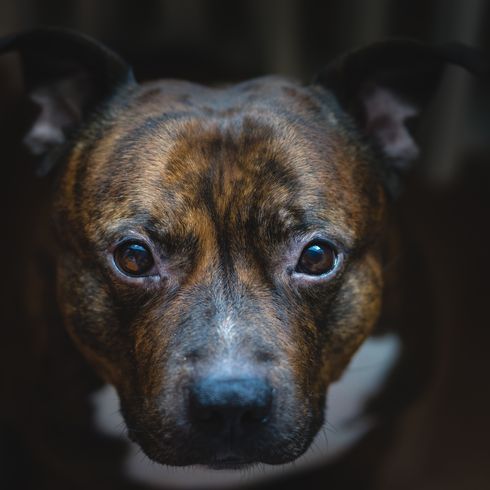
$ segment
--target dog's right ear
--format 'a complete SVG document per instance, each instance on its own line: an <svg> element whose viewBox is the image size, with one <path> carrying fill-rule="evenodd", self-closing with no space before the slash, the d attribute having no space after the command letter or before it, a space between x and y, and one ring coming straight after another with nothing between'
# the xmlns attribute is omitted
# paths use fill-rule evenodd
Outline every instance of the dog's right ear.
<svg viewBox="0 0 490 490"><path fill-rule="evenodd" d="M39 111L31 128L23 141L31 152L42 158L36 173L46 175L54 166L70 135L93 110L123 86L135 83L131 68L115 53L103 45L88 37L68 30L55 28L39 28L0 39L0 54L11 52L18 52L20 56L25 88L30 98L36 105Z"/></svg>
<svg viewBox="0 0 490 490"><path fill-rule="evenodd" d="M362 135L377 149L383 163L381 168L387 189L391 195L396 194L400 186L401 178L418 154L418 148L411 132L413 124L406 124L422 113L436 91L445 67L450 64L459 66L483 80L490 80L490 70L486 58L476 49L457 43L438 46L433 46L414 41L396 39L380 42L346 53L332 62L316 76L315 84L320 85L332 93L343 110L350 116Z"/></svg>

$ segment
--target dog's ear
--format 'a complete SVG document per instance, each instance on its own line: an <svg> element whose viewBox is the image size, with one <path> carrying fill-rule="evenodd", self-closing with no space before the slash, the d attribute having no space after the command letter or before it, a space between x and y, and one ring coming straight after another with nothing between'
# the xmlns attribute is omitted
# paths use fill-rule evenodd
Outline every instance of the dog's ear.
<svg viewBox="0 0 490 490"><path fill-rule="evenodd" d="M395 193L400 175L418 155L418 149L406 122L419 115L431 98L437 87L446 64L456 64L481 77L488 77L488 66L482 55L474 49L460 44L452 44L438 47L407 40L391 40L377 43L346 54L329 64L314 81L333 92L344 111L351 115L362 132L382 154L387 163L384 169L386 174L388 187Z"/></svg>
<svg viewBox="0 0 490 490"><path fill-rule="evenodd" d="M20 56L25 88L30 98L37 107L38 113L30 130L23 141L32 153L42 158L37 173L41 175L47 174L55 164L69 136L96 107L114 93L118 88L127 84L135 83L131 69L119 56L103 45L83 35L67 30L55 28L39 28L0 39L0 54L8 52L18 52Z"/></svg>

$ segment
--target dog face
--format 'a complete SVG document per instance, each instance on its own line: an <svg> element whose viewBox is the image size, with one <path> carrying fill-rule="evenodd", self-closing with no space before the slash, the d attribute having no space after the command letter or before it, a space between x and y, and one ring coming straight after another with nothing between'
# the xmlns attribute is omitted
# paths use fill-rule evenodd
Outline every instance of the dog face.
<svg viewBox="0 0 490 490"><path fill-rule="evenodd" d="M68 79L66 68L57 72L56 91L48 90L53 81L36 83L32 94L42 109L26 142L42 152L54 145L59 165L53 212L60 248L57 254L58 301L67 328L77 345L101 376L117 388L129 434L153 460L170 465L204 464L215 468L238 467L259 462L278 464L293 460L305 451L323 422L325 393L330 382L337 378L374 325L378 315L382 285L379 245L385 214L387 189L416 149L404 123L417 107L392 88L401 86L419 101L426 96L400 68L413 70L430 86L440 70L432 70L434 56L418 45L378 46L346 57L330 66L309 88L281 78L263 78L224 89L211 89L184 82L159 82L137 85L122 61L90 40L71 34L43 31L6 42L6 49L19 48L28 62L33 36L37 53L55 50L64 59L71 48L77 55L78 66ZM66 131L79 125L78 132L59 150ZM78 111L67 111L66 96L73 102L75 91ZM422 59L424 69L414 70L408 61ZM65 43L53 43L52 37L63 36ZM54 99L59 115L52 119Z"/></svg>
<svg viewBox="0 0 490 490"><path fill-rule="evenodd" d="M365 149L345 127L345 117L328 102L328 94L279 79L261 79L219 91L184 83L159 83L132 89L104 120L88 127L66 163L56 194L55 218L63 241L58 270L60 304L66 324L82 351L118 390L130 434L154 460L169 464L282 463L301 455L322 423L326 387L340 372L375 322L380 304L381 278L376 242L384 211L384 192ZM221 407L221 398L233 397L238 407Z"/></svg>

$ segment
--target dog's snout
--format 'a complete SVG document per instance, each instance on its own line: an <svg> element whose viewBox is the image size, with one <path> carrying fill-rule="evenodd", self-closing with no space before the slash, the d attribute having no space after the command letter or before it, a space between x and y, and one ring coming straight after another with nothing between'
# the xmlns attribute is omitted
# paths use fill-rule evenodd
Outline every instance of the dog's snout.
<svg viewBox="0 0 490 490"><path fill-rule="evenodd" d="M205 430L224 437L228 436L239 437L246 433L257 430L266 423L271 411L273 391L269 384L265 379L254 377L234 379L205 378L195 383L190 390L190 410L192 422L202 430Z"/></svg>

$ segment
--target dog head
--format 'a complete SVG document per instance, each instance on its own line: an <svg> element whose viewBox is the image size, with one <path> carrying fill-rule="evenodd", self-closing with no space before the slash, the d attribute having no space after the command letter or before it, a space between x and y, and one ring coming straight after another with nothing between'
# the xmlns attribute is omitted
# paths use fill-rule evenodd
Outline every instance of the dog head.
<svg viewBox="0 0 490 490"><path fill-rule="evenodd" d="M295 459L304 452L323 423L325 393L330 383L339 377L355 351L372 330L379 313L383 283L380 250L387 201L406 165L418 151L405 123L417 113L435 87L447 52L408 42L381 43L347 55L329 65L311 86L280 78L261 78L225 88L209 88L181 81L160 81L139 85L122 59L89 39L63 31L39 30L5 40L0 50L18 49L23 56L29 90L40 111L25 142L45 157L42 174L57 166L53 213L60 246L57 256L58 302L69 333L94 368L117 389L130 436L156 462L173 465L204 464L213 467L239 467L257 462L277 464Z"/></svg>

